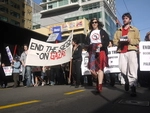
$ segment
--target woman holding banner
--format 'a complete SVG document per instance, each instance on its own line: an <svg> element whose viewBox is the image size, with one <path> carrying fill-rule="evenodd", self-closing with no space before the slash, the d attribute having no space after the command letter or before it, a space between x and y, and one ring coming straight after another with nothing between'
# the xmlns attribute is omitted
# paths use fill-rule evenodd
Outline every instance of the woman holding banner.
<svg viewBox="0 0 150 113"><path fill-rule="evenodd" d="M24 50L22 54L21 55L20 62L21 60L22 66L22 81L27 83L23 84L28 87L32 86L31 85L31 66L27 66L25 65L26 59L28 52L28 47L25 43L24 48Z"/></svg>
<svg viewBox="0 0 150 113"><path fill-rule="evenodd" d="M95 18L94 18L90 21L89 26L90 32L88 34L85 40L87 45L90 45L88 46L89 58L89 65L88 65L91 72L95 79L96 77L97 81L97 88L98 92L101 92L102 90L102 86L104 75L104 71L103 73L104 67L108 66L108 60L107 55L108 51L107 48L109 43L109 39L108 35L105 30L102 29L104 25L103 24L102 22L99 22L99 20Z"/></svg>
<svg viewBox="0 0 150 113"><path fill-rule="evenodd" d="M73 78L75 81L75 88L78 88L80 84L81 73L81 69L82 55L82 48L80 44L79 46L79 40L77 39L73 39L73 43L72 41L73 46L72 61L72 74Z"/></svg>

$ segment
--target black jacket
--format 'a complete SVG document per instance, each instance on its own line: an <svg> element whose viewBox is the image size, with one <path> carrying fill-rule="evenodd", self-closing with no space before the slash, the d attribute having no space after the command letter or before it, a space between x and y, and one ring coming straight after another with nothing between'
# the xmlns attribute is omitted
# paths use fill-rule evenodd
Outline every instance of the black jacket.
<svg viewBox="0 0 150 113"><path fill-rule="evenodd" d="M73 51L72 58L73 56L73 60L82 60L82 47L80 45Z"/></svg>

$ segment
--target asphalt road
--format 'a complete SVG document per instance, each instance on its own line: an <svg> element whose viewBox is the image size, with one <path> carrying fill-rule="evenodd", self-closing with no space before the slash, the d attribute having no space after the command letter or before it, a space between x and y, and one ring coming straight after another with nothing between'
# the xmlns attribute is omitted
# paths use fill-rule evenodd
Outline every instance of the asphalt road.
<svg viewBox="0 0 150 113"><path fill-rule="evenodd" d="M150 90L146 88L140 87L137 88L137 97L130 97L130 93L124 91L124 87L120 85L115 85L115 87L112 87L108 85L104 85L103 90L101 94L97 94L95 91L95 87L90 86L84 87L74 88L73 86L67 85L57 85L53 86L44 86L25 88L26 87L12 88L0 89L0 113L142 113L150 113L150 107L148 103L149 103L150 99Z"/></svg>

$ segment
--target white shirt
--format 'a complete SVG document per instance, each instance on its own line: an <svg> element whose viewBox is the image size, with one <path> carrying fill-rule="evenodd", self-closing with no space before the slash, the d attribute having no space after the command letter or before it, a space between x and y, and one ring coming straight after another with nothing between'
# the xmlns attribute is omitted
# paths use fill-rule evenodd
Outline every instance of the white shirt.
<svg viewBox="0 0 150 113"><path fill-rule="evenodd" d="M101 43L101 41L100 30L93 30L90 35L90 44L95 43Z"/></svg>

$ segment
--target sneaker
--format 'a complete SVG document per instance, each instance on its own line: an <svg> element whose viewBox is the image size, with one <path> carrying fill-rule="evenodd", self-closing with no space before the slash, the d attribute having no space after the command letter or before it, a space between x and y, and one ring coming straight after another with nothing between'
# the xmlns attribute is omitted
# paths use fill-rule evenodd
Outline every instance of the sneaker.
<svg viewBox="0 0 150 113"><path fill-rule="evenodd" d="M136 88L133 84L133 86L131 86L131 92L130 96L132 97L136 97Z"/></svg>
<svg viewBox="0 0 150 113"><path fill-rule="evenodd" d="M127 83L125 83L124 89L125 87L125 91L129 91L129 84Z"/></svg>
<svg viewBox="0 0 150 113"><path fill-rule="evenodd" d="M46 85L45 84L45 82L42 82L42 86Z"/></svg>
<svg viewBox="0 0 150 113"><path fill-rule="evenodd" d="M54 82L52 80L50 83L50 86L53 86L54 84Z"/></svg>

